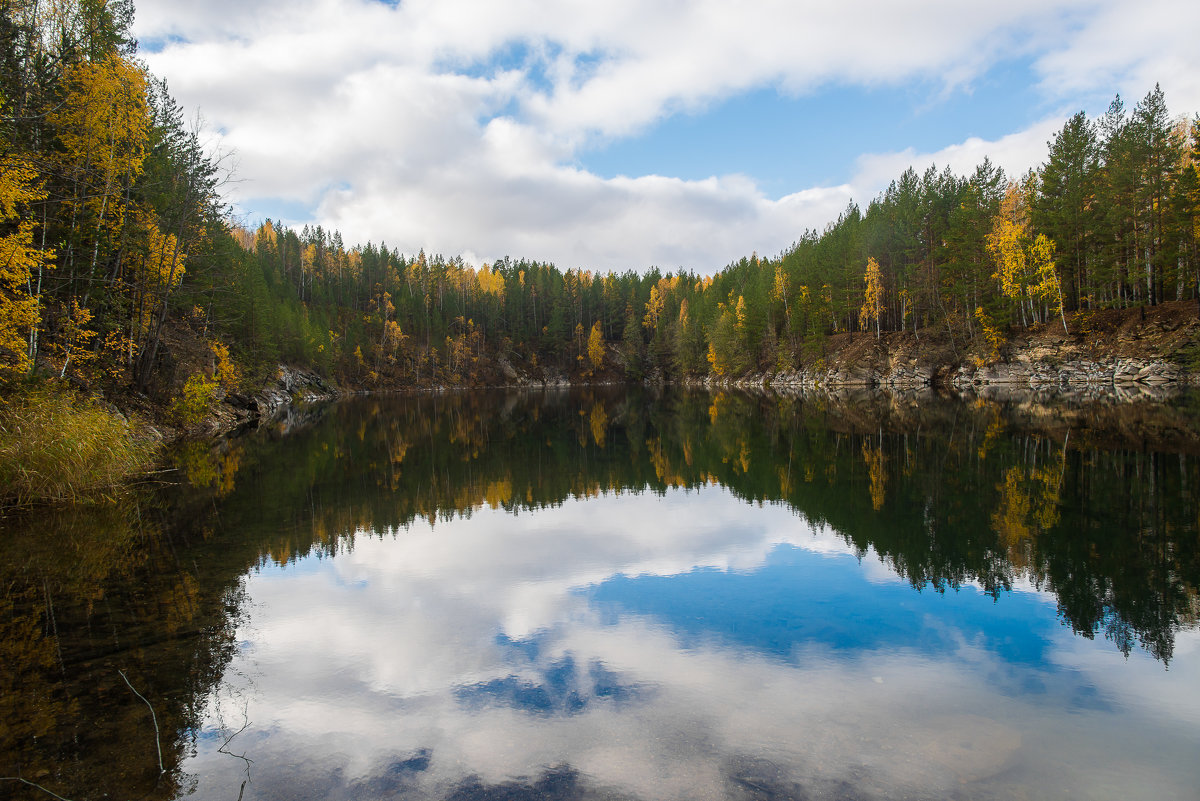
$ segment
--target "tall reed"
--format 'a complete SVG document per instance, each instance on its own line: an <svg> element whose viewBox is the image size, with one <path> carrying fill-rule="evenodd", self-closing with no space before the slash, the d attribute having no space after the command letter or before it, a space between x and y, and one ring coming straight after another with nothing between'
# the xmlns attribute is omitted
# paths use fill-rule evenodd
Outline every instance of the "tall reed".
<svg viewBox="0 0 1200 801"><path fill-rule="evenodd" d="M45 503L94 501L114 498L118 490L133 477L148 470L156 454L157 446L150 438L138 435L119 414L59 386L46 384L21 389L0 399L0 507L27 506Z"/></svg>

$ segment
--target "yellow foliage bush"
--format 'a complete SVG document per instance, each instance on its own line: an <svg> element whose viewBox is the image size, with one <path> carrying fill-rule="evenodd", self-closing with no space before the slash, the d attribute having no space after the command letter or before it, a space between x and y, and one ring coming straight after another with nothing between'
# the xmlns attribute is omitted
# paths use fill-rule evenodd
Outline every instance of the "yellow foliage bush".
<svg viewBox="0 0 1200 801"><path fill-rule="evenodd" d="M241 372L233 362L230 356L228 347L218 340L212 340L210 346L214 360L214 377L221 387L228 391L235 390L241 379Z"/></svg>
<svg viewBox="0 0 1200 801"><path fill-rule="evenodd" d="M989 350L989 359L993 361L1000 358L1002 346L1007 342L1004 334L998 329L992 319L980 305L975 311L974 315L980 326L985 341ZM976 360L976 366L983 367L989 360Z"/></svg>
<svg viewBox="0 0 1200 801"><path fill-rule="evenodd" d="M176 400L172 406L172 416L178 424L184 427L192 427L203 421L216 397L216 391L219 384L217 380L209 378L202 373L196 373L189 377L185 383L181 397Z"/></svg>

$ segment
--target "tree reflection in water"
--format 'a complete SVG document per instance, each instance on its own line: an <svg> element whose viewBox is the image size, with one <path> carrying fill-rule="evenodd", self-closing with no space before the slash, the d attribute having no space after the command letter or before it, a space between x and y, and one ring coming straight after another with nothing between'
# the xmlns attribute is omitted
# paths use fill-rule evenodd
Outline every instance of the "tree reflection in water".
<svg viewBox="0 0 1200 801"><path fill-rule="evenodd" d="M1023 581L1054 595L1061 619L1083 638L1104 637L1125 655L1140 647L1167 666L1172 659L1177 633L1198 623L1200 434L1190 396L1169 404L1078 403L1070 406L871 395L773 395L598 389L572 391L372 397L299 412L263 430L214 445L187 443L174 454L181 487L133 492L117 506L45 512L7 521L3 537L0 651L5 668L0 689L0 774L32 781L74 800L109 796L167 799L187 793L193 781L180 767L200 736L205 704L237 651L235 632L245 619L244 576L259 567L345 552L358 537L382 538L413 524L466 518L486 507L522 514L604 494L722 486L748 503L781 504L832 530L857 554L875 553L912 587L940 592L973 584L997 598ZM522 783L493 786L467 779L450 798L578 797L578 778L571 766L557 766ZM359 789L368 795L399 793L430 758L417 752L395 760L395 769ZM771 783L762 764L750 760L727 771L740 793ZM122 681L120 670L154 708L163 738L165 774L159 775L150 711ZM46 797L37 790L8 782L16 797Z"/></svg>

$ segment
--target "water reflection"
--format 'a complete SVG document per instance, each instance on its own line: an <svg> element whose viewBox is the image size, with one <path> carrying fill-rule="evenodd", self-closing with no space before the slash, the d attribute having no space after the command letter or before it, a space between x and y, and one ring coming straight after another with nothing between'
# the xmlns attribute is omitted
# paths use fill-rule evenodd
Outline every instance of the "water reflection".
<svg viewBox="0 0 1200 801"><path fill-rule="evenodd" d="M239 519L269 516L261 557L281 564L310 551L333 553L340 539L362 530L378 533L406 528L416 519L445 520L488 506L523 512L626 488L655 492L720 484L747 501L786 503L817 524L829 524L857 551L873 549L915 587L954 588L971 581L996 594L1022 578L1057 594L1065 620L1084 636L1102 633L1127 652L1139 642L1161 659L1170 660L1175 629L1196 623L1195 577L1200 570L1195 493L1200 480L1195 418L1174 407L1088 407L1051 413L1044 407L926 401L908 406L720 394L672 396L650 404L626 395L587 393L574 396L461 396L339 405L331 418L301 439L278 442L278 458L287 468L246 476L230 510ZM239 460L236 448L204 476L220 497L233 482Z"/></svg>
<svg viewBox="0 0 1200 801"><path fill-rule="evenodd" d="M4 647L20 670L5 697L6 746L16 771L68 797L327 798L707 798L1042 797L1070 789L1086 797L1191 797L1200 742L1200 639L1197 635L1197 419L1188 405L1039 407L1033 404L692 394L647 397L615 392L365 399L294 417L278 428L176 457L190 488L127 508L78 542L106 556L65 560L53 528L8 541ZM167 763L159 776L147 712L114 671L121 667L158 708ZM115 721L98 735L79 736L95 720ZM45 542L34 558L16 542Z"/></svg>
<svg viewBox="0 0 1200 801"><path fill-rule="evenodd" d="M236 604L213 604L224 596L209 572L185 567L143 498L132 496L117 506L41 511L8 520L0 540L0 665L0 776L25 779L72 799L106 797L171 797L179 788L180 732L198 727L201 700L218 682L230 653L229 637L238 618ZM44 791L7 779L0 787L17 798L47 797ZM155 705L159 735L149 710L121 677L121 673ZM159 768L156 740L161 738L166 770Z"/></svg>
<svg viewBox="0 0 1200 801"><path fill-rule="evenodd" d="M1034 592L1017 592L998 603L980 589L918 594L880 568L866 570L834 532L809 527L780 505L748 509L722 487L571 501L537 514L533 526L499 510L479 510L471 517L413 525L394 538L362 536L335 558L265 566L248 584L257 608L235 666L250 679L229 681L212 702L226 721L253 720L255 734L241 745L255 758L254 783L281 798L355 798L369 787L400 786L408 797L555 797L545 783L572 797L673 798L791 795L954 797L965 781L978 796L1010 797L1016 789L1072 789L1090 798L1137 795L1151 778L1167 797L1185 798L1194 769L1183 757L1195 743L1198 705L1195 661L1170 676L1169 692L1148 708L1124 685L1163 673L1150 656L1134 654L1113 683L1102 657L1112 646L1092 643L1079 664L1059 664L1059 655L1077 639L1058 624L1052 604ZM213 798L237 789L238 766L203 748L188 768L207 778ZM1111 750L1138 769L1116 778L1102 766ZM630 530L664 532L650 547ZM869 551L862 564L880 564Z"/></svg>

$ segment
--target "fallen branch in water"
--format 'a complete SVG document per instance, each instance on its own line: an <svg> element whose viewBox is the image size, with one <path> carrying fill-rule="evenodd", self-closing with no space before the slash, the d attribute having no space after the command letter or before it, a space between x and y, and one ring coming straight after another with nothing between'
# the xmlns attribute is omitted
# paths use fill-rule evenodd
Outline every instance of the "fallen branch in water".
<svg viewBox="0 0 1200 801"><path fill-rule="evenodd" d="M71 801L67 799L40 785L20 777L0 777L0 781L16 781L37 789L61 801Z"/></svg>
<svg viewBox="0 0 1200 801"><path fill-rule="evenodd" d="M245 767L246 778L242 781L237 801L242 801L245 787L250 780L250 767L254 761L246 756L244 752L240 755L228 751L227 748L234 738L241 734L250 724L248 718L241 728L229 736L218 749L218 752L244 761Z"/></svg>
<svg viewBox="0 0 1200 801"><path fill-rule="evenodd" d="M147 699L139 693L126 676L123 671L118 670L118 672L132 692L145 703L150 710L155 730L156 738L156 744L158 755L158 763L160 770L160 775L166 772L163 766L161 744L161 737L155 713L153 707Z"/></svg>
<svg viewBox="0 0 1200 801"><path fill-rule="evenodd" d="M152 705L143 695L136 690L123 671L118 670L119 674L133 693L147 705L151 713L156 735L156 746L158 750L158 762L160 770L160 775L166 772L163 766L159 727L157 723L157 718ZM16 777L2 776L0 781L12 781L19 782L43 792L61 801L72 801L46 788L41 785L18 776ZM247 759L247 763L252 761Z"/></svg>
<svg viewBox="0 0 1200 801"><path fill-rule="evenodd" d="M247 720L240 729L229 736L218 749L218 752L245 761L247 776L249 775L249 767L255 762L244 754L239 755L227 750L229 745L235 737L242 733L251 723Z"/></svg>

